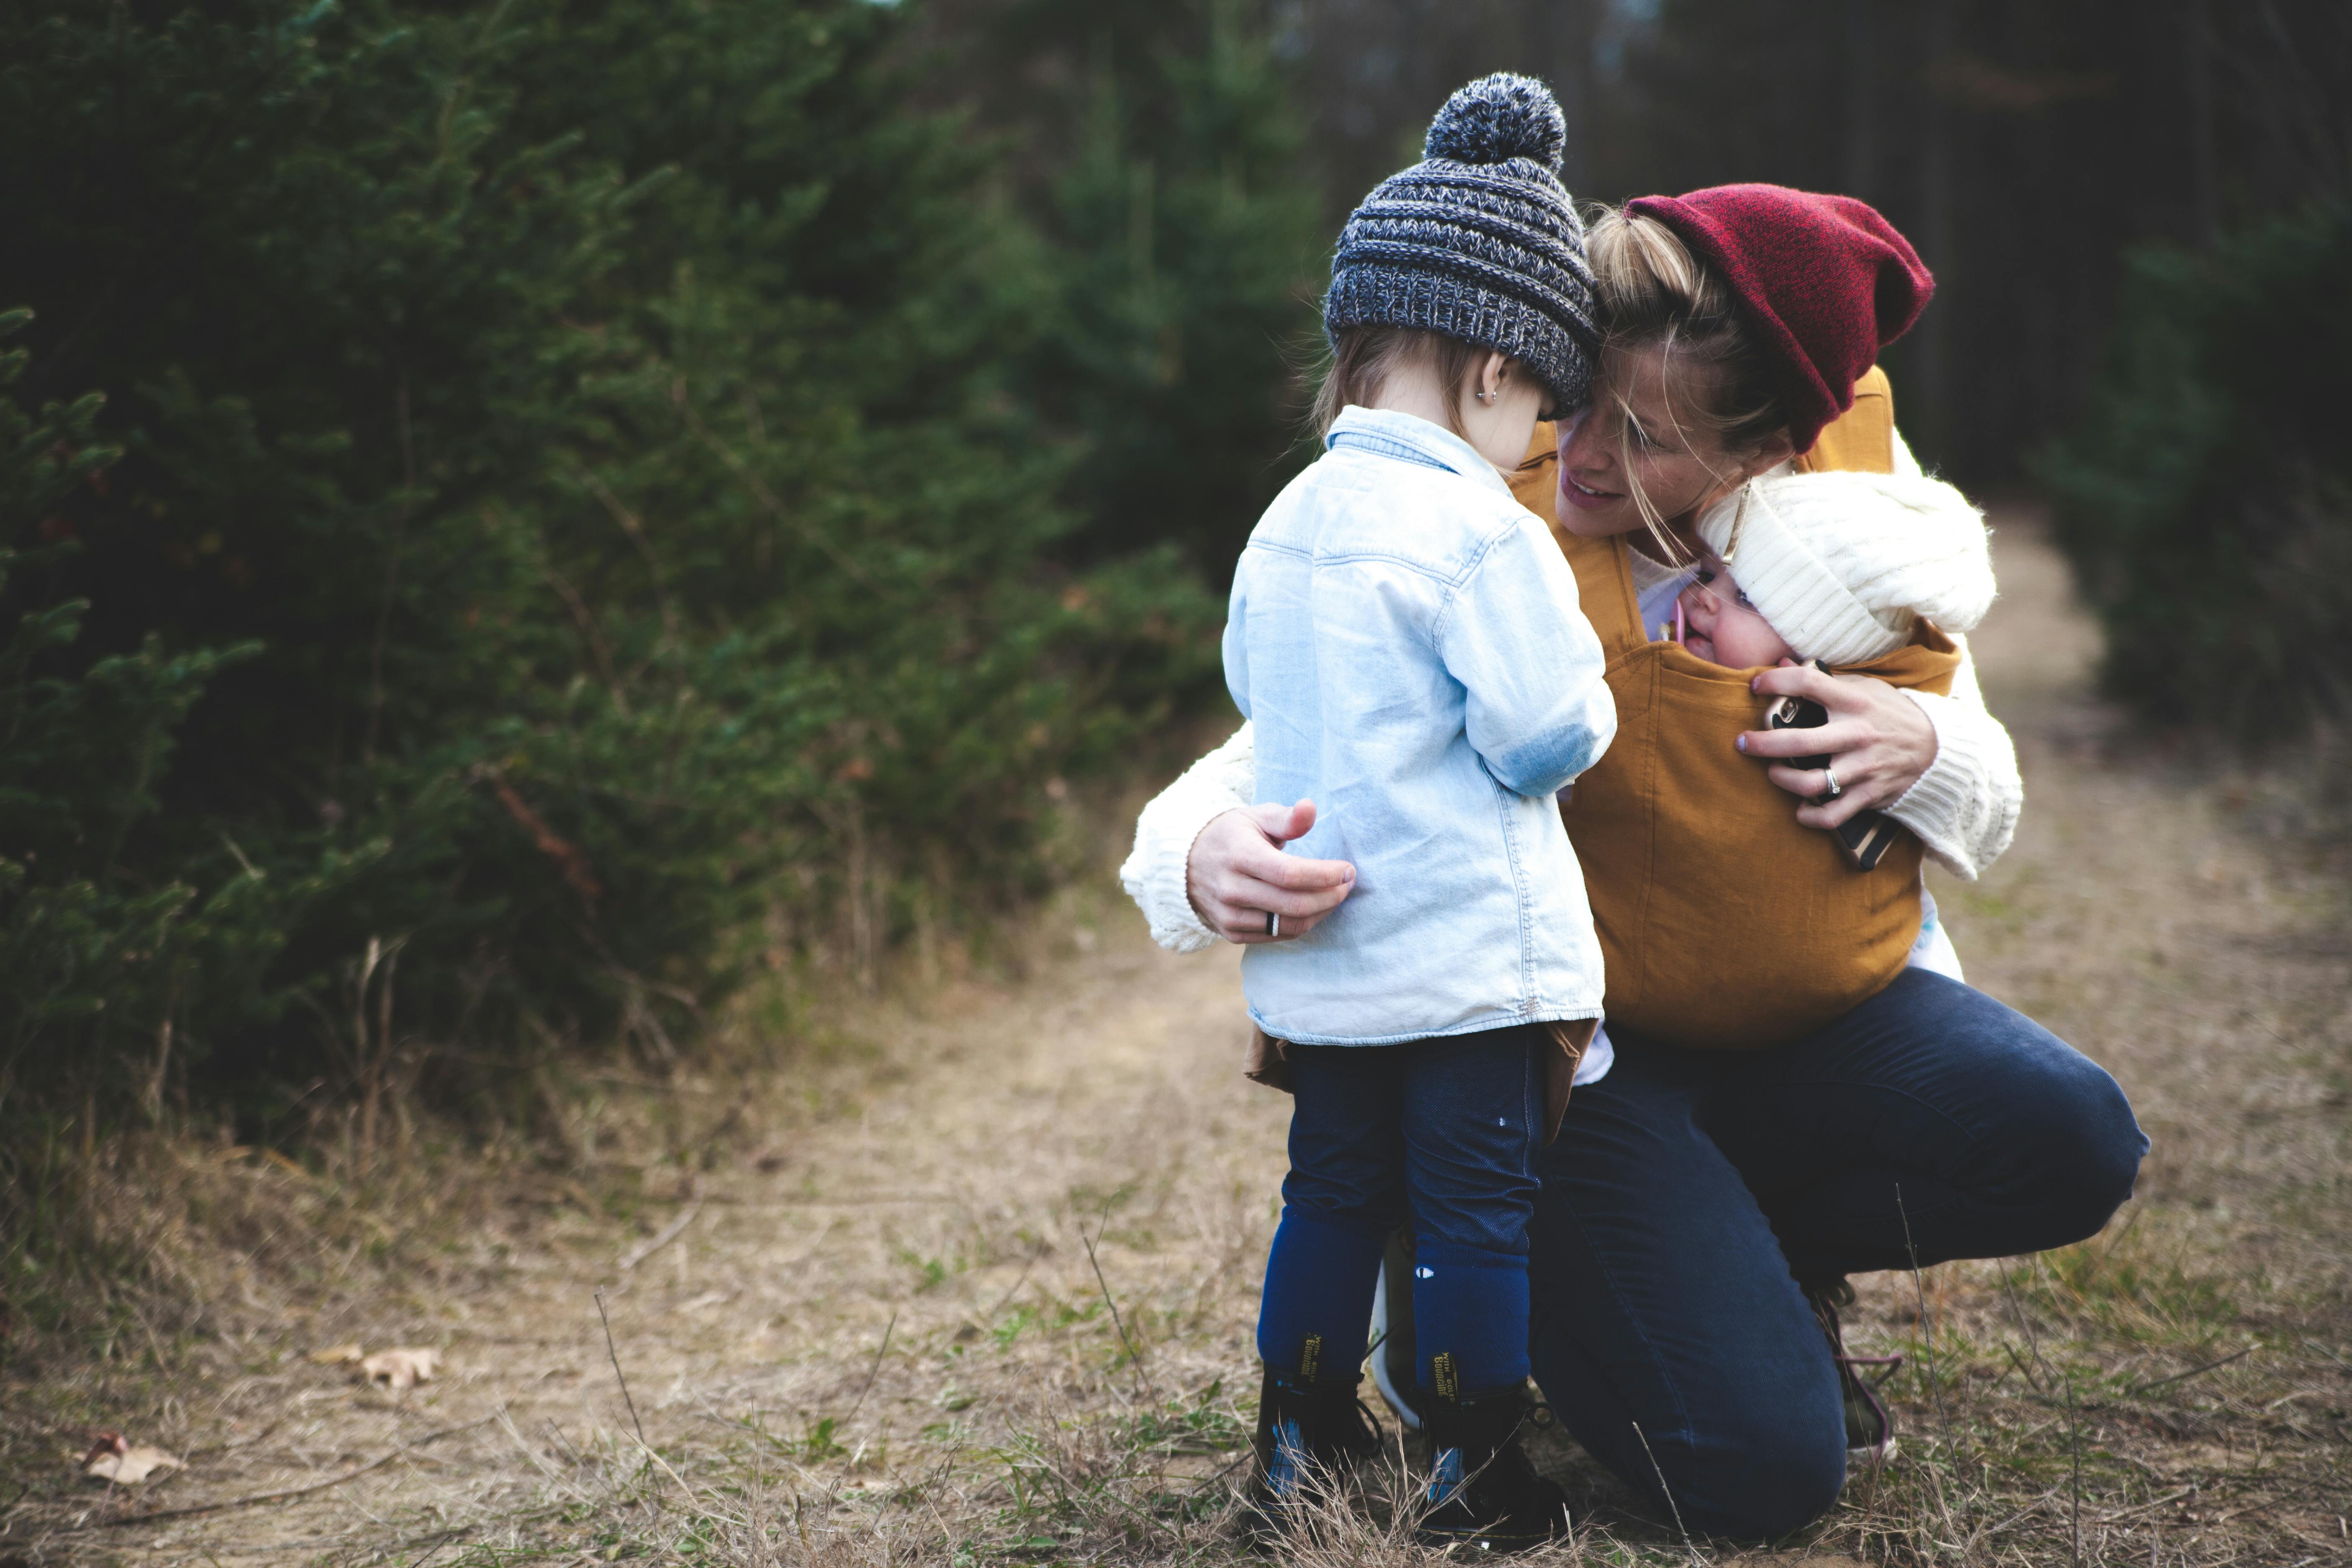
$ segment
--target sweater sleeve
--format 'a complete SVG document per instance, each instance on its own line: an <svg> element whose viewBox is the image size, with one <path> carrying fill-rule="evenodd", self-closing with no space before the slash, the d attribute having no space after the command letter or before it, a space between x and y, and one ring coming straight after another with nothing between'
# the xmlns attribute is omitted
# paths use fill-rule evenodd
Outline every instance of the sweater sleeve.
<svg viewBox="0 0 2352 1568"><path fill-rule="evenodd" d="M1891 432L1893 473L1901 478L1918 479L1924 477L1924 471L1915 454L1908 447L1898 429Z"/></svg>
<svg viewBox="0 0 2352 1568"><path fill-rule="evenodd" d="M2011 846L2022 805L2023 788L2013 744L2005 728L1987 710L1965 637L1956 637L1964 656L1948 697L1906 689L1905 694L1919 705L1937 733L1937 753L1928 769L1886 813L1917 836L1932 859L1963 879L1973 880Z"/></svg>
<svg viewBox="0 0 2352 1568"><path fill-rule="evenodd" d="M1139 816L1133 847L1119 874L1125 890L1145 914L1154 942L1176 952L1197 952L1213 945L1217 939L1192 906L1188 894L1187 863L1193 844L1209 823L1227 811L1249 806L1255 800L1255 773L1253 728L1245 721L1228 740L1202 758L1145 806Z"/></svg>

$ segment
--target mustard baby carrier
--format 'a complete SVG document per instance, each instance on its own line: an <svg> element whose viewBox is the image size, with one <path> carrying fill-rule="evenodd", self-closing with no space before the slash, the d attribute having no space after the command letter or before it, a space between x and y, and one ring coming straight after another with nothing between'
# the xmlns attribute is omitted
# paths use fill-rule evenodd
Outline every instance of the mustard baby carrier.
<svg viewBox="0 0 2352 1568"><path fill-rule="evenodd" d="M1920 930L1922 847L1904 830L1871 871L1854 871L1831 834L1798 824L1795 799L1770 783L1763 763L1734 749L1738 733L1763 728L1771 700L1748 690L1753 674L1708 665L1675 642L1651 641L1639 616L1626 539L1580 540L1554 524L1554 533L1576 573L1582 605L1610 658L1606 677L1618 708L1619 731L1605 756L1576 783L1562 814L1585 879L1606 964L1606 1018L1612 1029L1687 1047L1759 1049L1801 1037L1875 994L1900 973ZM1875 369L1857 385L1855 405L1796 466L1801 470L1893 471L1894 427L1885 376ZM1952 641L1923 620L1908 644L1880 658L1838 670L1947 695L1961 658ZM1543 430L1512 481L1529 510L1551 517L1558 459Z"/></svg>

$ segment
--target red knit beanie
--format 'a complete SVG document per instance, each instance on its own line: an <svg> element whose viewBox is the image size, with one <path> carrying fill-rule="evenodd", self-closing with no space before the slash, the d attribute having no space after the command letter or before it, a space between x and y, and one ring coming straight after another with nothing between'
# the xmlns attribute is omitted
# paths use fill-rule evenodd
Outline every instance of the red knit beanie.
<svg viewBox="0 0 2352 1568"><path fill-rule="evenodd" d="M1715 186L1677 197L1642 197L1626 204L1626 214L1654 218L1675 232L1697 257L1719 269L1761 333L1764 348L1782 365L1782 393L1791 410L1790 437L1799 454L1810 449L1822 427L1852 406L1854 383L1875 363L1880 350L1909 330L1934 292L1934 279L1907 240L1874 208L1856 199L1762 184Z"/></svg>

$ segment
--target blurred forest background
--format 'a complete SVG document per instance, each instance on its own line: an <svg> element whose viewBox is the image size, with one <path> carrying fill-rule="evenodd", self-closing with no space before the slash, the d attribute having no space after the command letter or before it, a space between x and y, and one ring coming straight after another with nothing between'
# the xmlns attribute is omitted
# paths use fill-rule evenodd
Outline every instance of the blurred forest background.
<svg viewBox="0 0 2352 1568"><path fill-rule="evenodd" d="M1229 563L1264 503L1293 470L1329 237L1365 187L1407 160L1449 89L1496 68L1551 79L1570 113L1569 184L1591 199L1764 179L1864 196L1913 237L1942 283L1936 307L1889 359L1904 426L1924 458L1977 491L2039 488L2110 631L2116 694L2245 748L2311 745L2344 721L2352 488L2352 11L2336 0L68 0L0 14L0 1295L26 1288L70 1203L74 1155L111 1129L190 1120L257 1142L404 1139L417 1112L528 1130L551 1060L619 1050L658 1070L763 973L768 995L985 962L1000 918L1078 868L1072 801L1161 765L1222 698L1214 648Z"/></svg>

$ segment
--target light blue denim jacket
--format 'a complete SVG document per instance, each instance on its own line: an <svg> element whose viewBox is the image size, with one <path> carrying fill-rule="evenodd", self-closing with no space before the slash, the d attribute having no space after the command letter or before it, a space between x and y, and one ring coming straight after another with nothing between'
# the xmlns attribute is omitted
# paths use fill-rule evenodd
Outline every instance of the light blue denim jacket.
<svg viewBox="0 0 2352 1568"><path fill-rule="evenodd" d="M1446 429L1409 415L1349 406L1332 426L1324 455L1284 489L1257 525L1236 569L1223 649L1229 690L1254 726L1258 800L1317 802L1318 824L1290 853L1351 860L1359 876L1350 898L1304 939L1247 949L1243 976L1252 1019L1272 1037L1297 1043L1369 1046L1602 1014L1603 965L1579 868L1552 798L1602 755L1617 727L1600 642L1580 607L1573 576L1558 547L1484 457Z"/></svg>

